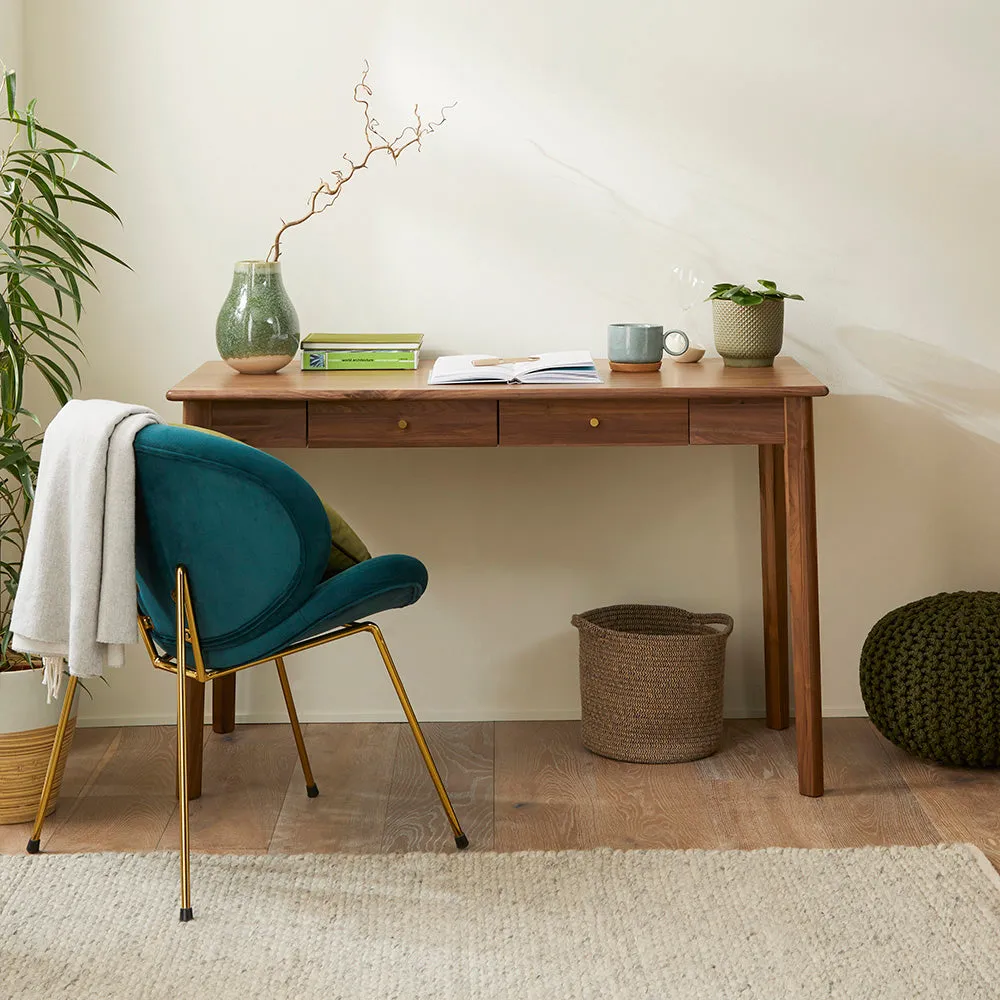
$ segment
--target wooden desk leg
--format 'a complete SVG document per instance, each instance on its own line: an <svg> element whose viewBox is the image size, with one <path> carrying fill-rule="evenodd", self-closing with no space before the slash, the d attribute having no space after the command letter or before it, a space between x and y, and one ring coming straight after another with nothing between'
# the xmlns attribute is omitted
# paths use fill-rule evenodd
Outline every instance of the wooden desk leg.
<svg viewBox="0 0 1000 1000"><path fill-rule="evenodd" d="M759 464L762 564L766 717L768 728L781 730L789 726L787 548L785 504L784 448L780 445L759 445Z"/></svg>
<svg viewBox="0 0 1000 1000"><path fill-rule="evenodd" d="M785 416L786 501L791 613L791 628L799 786L799 793L810 796L823 795L822 716L819 631L819 617L812 398L808 397L785 397Z"/></svg>
<svg viewBox="0 0 1000 1000"><path fill-rule="evenodd" d="M236 674L231 674L212 681L213 687L213 732L220 734L232 733L235 728L236 682Z"/></svg>
<svg viewBox="0 0 1000 1000"><path fill-rule="evenodd" d="M186 683L187 732L188 790L188 799L193 800L199 798L202 792L203 749L204 741L204 711L205 685L188 677ZM175 795L179 794L175 778Z"/></svg>

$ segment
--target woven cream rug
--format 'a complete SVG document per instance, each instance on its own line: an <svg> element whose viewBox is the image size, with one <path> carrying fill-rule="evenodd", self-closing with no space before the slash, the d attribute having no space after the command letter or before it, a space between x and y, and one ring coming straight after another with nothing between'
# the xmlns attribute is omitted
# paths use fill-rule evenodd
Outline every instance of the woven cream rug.
<svg viewBox="0 0 1000 1000"><path fill-rule="evenodd" d="M948 847L734 852L610 851L505 854L260 857L193 856L194 922L178 923L176 854L0 857L0 996L20 1000L150 998L337 1000L446 1000L607 998L709 1000L984 998L1000 998L1000 881L976 848L958 845Z"/></svg>

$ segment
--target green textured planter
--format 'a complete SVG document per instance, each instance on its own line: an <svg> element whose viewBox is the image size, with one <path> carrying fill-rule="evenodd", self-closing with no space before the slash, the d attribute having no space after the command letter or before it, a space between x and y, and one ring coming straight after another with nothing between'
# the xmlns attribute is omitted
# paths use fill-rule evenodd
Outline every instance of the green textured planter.
<svg viewBox="0 0 1000 1000"><path fill-rule="evenodd" d="M717 299L712 301L715 345L726 366L735 367L767 367L773 365L774 358L780 353L783 337L784 299L766 299L758 305L739 305L731 301Z"/></svg>
<svg viewBox="0 0 1000 1000"><path fill-rule="evenodd" d="M217 346L221 357L238 372L250 374L275 373L290 362L298 349L300 328L296 312L283 285L280 263L249 260L235 263L232 285L219 313L216 328Z"/></svg>

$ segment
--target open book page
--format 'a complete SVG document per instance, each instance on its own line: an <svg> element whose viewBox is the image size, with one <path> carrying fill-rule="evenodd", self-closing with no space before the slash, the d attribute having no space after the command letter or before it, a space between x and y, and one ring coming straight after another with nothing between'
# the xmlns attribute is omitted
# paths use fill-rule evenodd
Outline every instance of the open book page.
<svg viewBox="0 0 1000 1000"><path fill-rule="evenodd" d="M443 356L436 359L431 374L428 379L428 384L442 384L476 382L511 382L515 374L515 365L511 364L478 367L473 365L474 361L494 357L486 354L470 354L468 355Z"/></svg>
<svg viewBox="0 0 1000 1000"><path fill-rule="evenodd" d="M519 382L527 384L582 383L600 382L592 357L588 351L566 351L540 354L537 360L486 366L474 366L474 361L491 357L483 354L448 356L437 358L427 384L447 384L481 382Z"/></svg>
<svg viewBox="0 0 1000 1000"><path fill-rule="evenodd" d="M514 363L515 381L527 384L580 383L601 382L592 357L589 351L564 351L539 354L539 361L522 362Z"/></svg>

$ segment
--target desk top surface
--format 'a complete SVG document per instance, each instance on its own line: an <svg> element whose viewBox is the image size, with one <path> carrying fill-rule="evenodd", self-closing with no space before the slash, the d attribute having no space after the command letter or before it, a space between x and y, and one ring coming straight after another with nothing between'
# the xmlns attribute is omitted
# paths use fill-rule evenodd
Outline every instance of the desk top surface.
<svg viewBox="0 0 1000 1000"><path fill-rule="evenodd" d="M290 366L274 375L240 375L222 361L208 361L168 391L167 399L175 401L236 400L439 399L474 399L505 400L587 398L641 398L671 396L682 398L728 398L806 396L824 396L830 390L792 358L779 357L772 368L725 368L720 359L707 359L695 364L678 364L665 360L660 372L628 374L610 371L606 360L595 361L604 382L586 385L528 385L493 383L428 386L427 381L432 362L422 362L418 370L400 371L303 372Z"/></svg>

